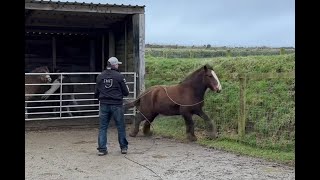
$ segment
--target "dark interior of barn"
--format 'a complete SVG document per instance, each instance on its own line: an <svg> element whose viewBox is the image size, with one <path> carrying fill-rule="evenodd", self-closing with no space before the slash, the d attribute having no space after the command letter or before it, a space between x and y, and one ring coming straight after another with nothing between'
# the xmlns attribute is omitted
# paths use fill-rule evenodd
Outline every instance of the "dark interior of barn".
<svg viewBox="0 0 320 180"><path fill-rule="evenodd" d="M58 69L69 72L90 72L102 70L102 65L106 66L106 59L111 56L116 56L123 61L127 62L127 58L128 53L121 51L124 48L126 52L131 47L119 47L121 40L125 42L128 37L126 29L130 22L128 19L132 18L132 15L96 14L80 12L74 13L57 12L33 10L26 10L26 25L25 37L26 41L25 50L25 71L29 73L34 67L46 65L53 72ZM123 71L129 68L123 67ZM111 46L113 42L114 47Z"/></svg>

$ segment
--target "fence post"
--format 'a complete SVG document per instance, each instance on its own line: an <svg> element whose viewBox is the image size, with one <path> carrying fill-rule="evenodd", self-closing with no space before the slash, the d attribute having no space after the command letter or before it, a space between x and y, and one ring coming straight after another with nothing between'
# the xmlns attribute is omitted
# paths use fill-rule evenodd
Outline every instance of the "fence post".
<svg viewBox="0 0 320 180"><path fill-rule="evenodd" d="M240 108L238 124L238 136L239 134L241 138L242 137L245 135L245 131L246 109L246 93L245 91L246 87L246 83L247 79L246 75L243 74L239 76L240 84Z"/></svg>

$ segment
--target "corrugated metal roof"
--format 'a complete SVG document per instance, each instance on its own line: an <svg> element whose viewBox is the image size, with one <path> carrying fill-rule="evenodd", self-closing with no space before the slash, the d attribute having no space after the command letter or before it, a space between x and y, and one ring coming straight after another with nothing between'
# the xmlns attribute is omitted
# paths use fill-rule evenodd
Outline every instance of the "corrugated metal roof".
<svg viewBox="0 0 320 180"><path fill-rule="evenodd" d="M116 4L111 4L105 3L107 4L103 4L97 3L99 4L94 3L78 2L77 1L71 2L68 1L64 2L58 1L54 1L48 0L50 1L38 0L25 0L26 3L38 3L51 4L68 5L78 5L89 6L93 7L97 6L106 7L104 6L115 7L119 7L132 8L136 8L136 7L140 8L144 8L145 6L146 5L141 6L137 5L130 5L132 4L127 5L121 4L122 5Z"/></svg>

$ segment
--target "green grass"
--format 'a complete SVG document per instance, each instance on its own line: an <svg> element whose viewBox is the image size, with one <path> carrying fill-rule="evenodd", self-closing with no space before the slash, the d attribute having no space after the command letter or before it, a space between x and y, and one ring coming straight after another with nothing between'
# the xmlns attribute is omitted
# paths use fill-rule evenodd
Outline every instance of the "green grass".
<svg viewBox="0 0 320 180"><path fill-rule="evenodd" d="M294 166L295 162L295 153L290 151L290 152L283 151L271 149L262 149L244 144L228 140L229 139L218 139L217 141L213 141L205 139L199 139L198 143L207 147L212 147L218 149L220 149L239 154L243 155L247 155L253 157L262 158L266 160L277 162L289 165Z"/></svg>
<svg viewBox="0 0 320 180"><path fill-rule="evenodd" d="M260 148L256 146L244 143L240 141L236 138L232 139L223 137L219 137L218 139L213 141L208 139L204 136L204 132L202 128L196 128L195 133L198 139L196 143L206 147L224 150L237 154L246 155L248 156L261 158L267 160L281 163L294 166L295 162L295 155L294 150L284 151L279 148ZM168 138L172 138L178 140L182 142L188 142L185 132L185 127L184 120L180 117L158 117L154 122L153 126L154 130L154 134L160 136ZM201 122L199 121L195 121L196 124Z"/></svg>

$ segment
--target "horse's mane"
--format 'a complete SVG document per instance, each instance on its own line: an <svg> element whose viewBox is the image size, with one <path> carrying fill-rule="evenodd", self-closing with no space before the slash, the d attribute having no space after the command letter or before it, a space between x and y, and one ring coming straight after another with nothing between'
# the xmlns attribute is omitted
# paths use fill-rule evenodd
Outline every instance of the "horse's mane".
<svg viewBox="0 0 320 180"><path fill-rule="evenodd" d="M209 65L207 63L206 65L202 66L193 72L184 79L181 81L179 82L181 83L191 80L195 77L200 73L201 73L202 70L204 70L204 66L205 66L210 70L214 69Z"/></svg>
<svg viewBox="0 0 320 180"><path fill-rule="evenodd" d="M38 67L32 70L31 73L43 72L44 70L45 72L49 71L47 67L45 66L40 66L42 67Z"/></svg>

